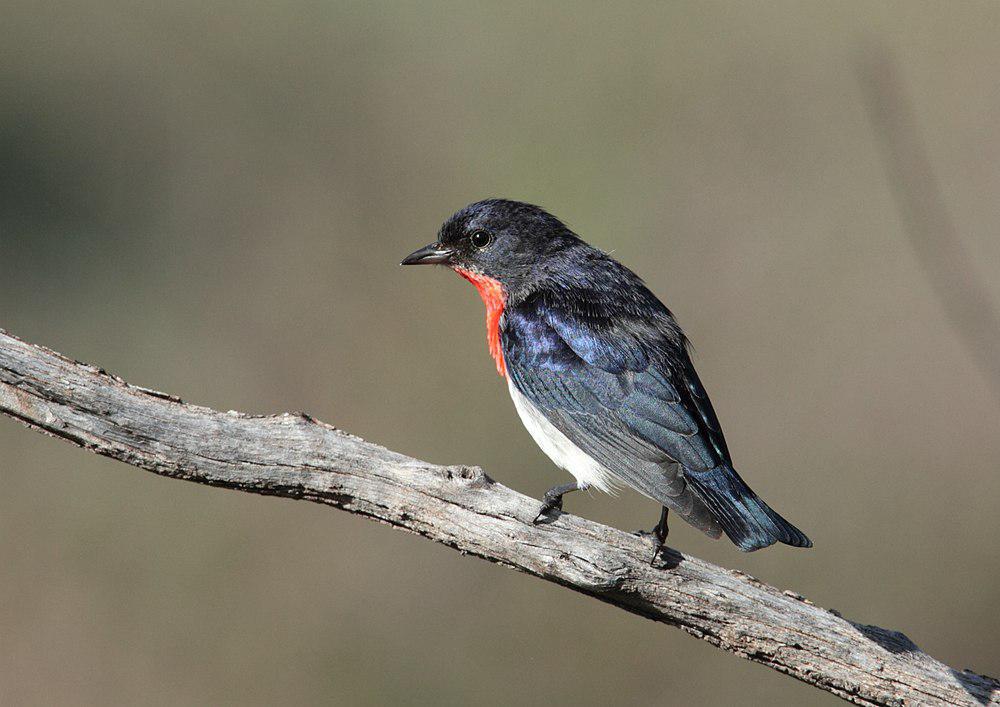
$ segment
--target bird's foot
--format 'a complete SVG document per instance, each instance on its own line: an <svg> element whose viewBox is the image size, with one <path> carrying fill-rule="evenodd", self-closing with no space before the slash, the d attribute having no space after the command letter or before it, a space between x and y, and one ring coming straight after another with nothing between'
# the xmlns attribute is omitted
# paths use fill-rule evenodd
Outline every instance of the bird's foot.
<svg viewBox="0 0 1000 707"><path fill-rule="evenodd" d="M551 488L544 495L542 501L542 506L538 514L532 524L538 524L553 511L562 511L563 495L570 492L578 490L585 490L589 486L578 482L561 485Z"/></svg>
<svg viewBox="0 0 1000 707"><path fill-rule="evenodd" d="M553 511L562 511L562 494L550 497L547 492L543 498L543 503L539 512L533 521L533 524L538 524Z"/></svg>
<svg viewBox="0 0 1000 707"><path fill-rule="evenodd" d="M668 509L663 506L660 519L656 526L648 533L653 536L655 543L655 547L654 552L650 560L650 566L654 566L657 559L665 546L665 542L669 532L667 521L668 513Z"/></svg>

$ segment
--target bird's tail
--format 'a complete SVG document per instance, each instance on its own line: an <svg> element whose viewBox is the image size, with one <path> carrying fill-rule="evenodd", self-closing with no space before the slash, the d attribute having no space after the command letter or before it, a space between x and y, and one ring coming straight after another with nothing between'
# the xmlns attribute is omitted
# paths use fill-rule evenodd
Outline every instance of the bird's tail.
<svg viewBox="0 0 1000 707"><path fill-rule="evenodd" d="M708 472L695 472L685 469L685 478L692 485L696 495L705 503L727 535L740 550L750 552L766 547L778 542L797 547L812 547L812 542L807 536L773 510L749 488L735 470L723 464Z"/></svg>

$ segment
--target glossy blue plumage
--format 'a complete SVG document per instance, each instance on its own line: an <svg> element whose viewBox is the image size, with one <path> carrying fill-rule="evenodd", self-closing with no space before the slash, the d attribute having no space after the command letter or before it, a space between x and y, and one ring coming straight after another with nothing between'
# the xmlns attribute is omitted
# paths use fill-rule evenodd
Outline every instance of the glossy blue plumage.
<svg viewBox="0 0 1000 707"><path fill-rule="evenodd" d="M620 482L663 504L709 535L717 537L724 531L739 548L750 551L778 542L796 546L811 546L809 539L765 504L736 472L717 417L689 357L686 339L670 312L632 272L606 254L586 244L561 221L537 206L503 199L492 199L471 204L447 219L436 242L406 257L403 264L444 263L474 281L496 283L503 293L503 314L499 323L500 346L515 405L532 435L554 461L577 477L577 486L593 483L600 488ZM566 485L547 492L543 512L559 507ZM656 530L661 543L666 533L665 514Z"/></svg>
<svg viewBox="0 0 1000 707"><path fill-rule="evenodd" d="M800 546L810 545L808 539L759 499L735 472L718 419L690 361L685 339L671 314L632 272L582 242L560 253L559 275L508 303L501 324L501 341L510 380L558 429L620 481L675 510L695 526L715 536L721 527L739 548L750 551L777 542Z"/></svg>

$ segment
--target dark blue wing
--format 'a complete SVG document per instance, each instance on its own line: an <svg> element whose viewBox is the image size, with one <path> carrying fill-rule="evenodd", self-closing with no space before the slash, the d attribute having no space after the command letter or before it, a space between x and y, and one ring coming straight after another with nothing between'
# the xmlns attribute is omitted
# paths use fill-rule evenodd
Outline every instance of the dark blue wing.
<svg viewBox="0 0 1000 707"><path fill-rule="evenodd" d="M573 310L538 297L506 310L500 333L507 367L512 383L566 436L622 482L677 511L696 527L717 536L720 525L742 549L754 549L779 541L799 545L809 541L777 515L744 484L734 470L718 419L688 357L683 336L665 308L637 316L600 317L580 306Z"/></svg>

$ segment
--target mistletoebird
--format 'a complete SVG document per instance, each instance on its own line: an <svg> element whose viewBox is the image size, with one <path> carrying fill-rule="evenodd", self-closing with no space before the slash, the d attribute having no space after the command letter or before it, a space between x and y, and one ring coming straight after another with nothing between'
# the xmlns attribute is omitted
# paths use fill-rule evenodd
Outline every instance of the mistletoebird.
<svg viewBox="0 0 1000 707"><path fill-rule="evenodd" d="M588 245L559 220L537 206L509 200L491 199L471 204L450 217L440 229L437 241L405 257L402 265L435 264L446 265L474 285L485 303L488 347L500 375L505 378L517 412L533 439L555 464L575 477L575 481L546 491L536 524L561 507L564 493L592 488L610 492L623 483L664 507L654 531L657 557L667 536L667 515L669 510L714 539L724 532L741 551L753 551L777 543L810 548L811 540L754 494L735 469L717 416L689 356L687 339L671 313L633 272L603 252Z"/></svg>

